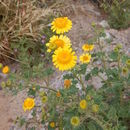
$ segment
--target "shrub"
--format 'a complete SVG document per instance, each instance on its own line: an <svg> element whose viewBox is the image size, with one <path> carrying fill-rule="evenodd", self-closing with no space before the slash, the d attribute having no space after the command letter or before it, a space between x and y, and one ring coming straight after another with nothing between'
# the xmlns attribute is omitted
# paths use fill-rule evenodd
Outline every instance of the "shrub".
<svg viewBox="0 0 130 130"><path fill-rule="evenodd" d="M130 12L129 8L130 4L129 0L98 0L98 1L100 5L105 11L108 15L108 21L111 27L116 29L127 28L128 28L130 24L129 19L130 21Z"/></svg>

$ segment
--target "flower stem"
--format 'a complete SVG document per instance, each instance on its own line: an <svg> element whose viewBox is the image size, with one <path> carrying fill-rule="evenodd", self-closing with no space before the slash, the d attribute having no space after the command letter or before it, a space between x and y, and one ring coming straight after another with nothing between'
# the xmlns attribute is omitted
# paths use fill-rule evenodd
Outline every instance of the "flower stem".
<svg viewBox="0 0 130 130"><path fill-rule="evenodd" d="M81 78L80 78L74 73L73 72L73 76L79 81L82 86L82 88L85 92L86 90L86 89L83 82Z"/></svg>
<svg viewBox="0 0 130 130"><path fill-rule="evenodd" d="M53 91L57 93L57 90L50 87L42 86L40 87L46 89Z"/></svg>

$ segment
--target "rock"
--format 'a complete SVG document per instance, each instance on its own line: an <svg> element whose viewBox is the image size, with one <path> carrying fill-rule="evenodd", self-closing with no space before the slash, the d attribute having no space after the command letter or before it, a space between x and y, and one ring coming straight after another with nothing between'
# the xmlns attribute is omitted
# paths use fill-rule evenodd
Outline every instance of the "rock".
<svg viewBox="0 0 130 130"><path fill-rule="evenodd" d="M45 130L44 126L43 128L39 129L41 130Z"/></svg>
<svg viewBox="0 0 130 130"><path fill-rule="evenodd" d="M110 27L107 21L106 20L102 20L99 24L100 25L104 28L110 28Z"/></svg>
<svg viewBox="0 0 130 130"><path fill-rule="evenodd" d="M28 115L27 119L32 119L33 118L32 113L31 111Z"/></svg>
<svg viewBox="0 0 130 130"><path fill-rule="evenodd" d="M111 41L113 40L113 38L109 32L105 31L105 35L106 36L102 37L99 38L101 42L107 42L108 40Z"/></svg>
<svg viewBox="0 0 130 130"><path fill-rule="evenodd" d="M76 85L76 89L77 87L80 91L82 88L81 86L78 82Z"/></svg>

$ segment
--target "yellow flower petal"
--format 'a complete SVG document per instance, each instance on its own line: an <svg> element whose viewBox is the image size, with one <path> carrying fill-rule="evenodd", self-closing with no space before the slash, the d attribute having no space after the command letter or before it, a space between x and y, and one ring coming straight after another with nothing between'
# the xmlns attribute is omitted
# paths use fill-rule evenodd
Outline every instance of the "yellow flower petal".
<svg viewBox="0 0 130 130"><path fill-rule="evenodd" d="M80 108L82 109L86 109L88 104L87 104L86 100L81 100L80 103Z"/></svg>
<svg viewBox="0 0 130 130"><path fill-rule="evenodd" d="M49 47L47 48L51 50L51 51L59 48L60 46L62 48L66 46L70 47L71 45L70 39L66 36L60 35L61 36L53 35L50 39L48 44L47 42L46 46Z"/></svg>
<svg viewBox="0 0 130 130"><path fill-rule="evenodd" d="M33 98L27 98L24 100L23 107L24 111L29 110L30 110L35 106L35 102Z"/></svg>
<svg viewBox="0 0 130 130"><path fill-rule="evenodd" d="M92 51L94 47L94 45L86 44L85 43L82 47L83 50L86 51Z"/></svg>
<svg viewBox="0 0 130 130"><path fill-rule="evenodd" d="M54 19L55 20L51 23L52 27L51 28L54 33L55 30L57 34L62 34L69 31L72 27L72 23L71 20L68 19L68 17L61 17Z"/></svg>
<svg viewBox="0 0 130 130"><path fill-rule="evenodd" d="M82 54L80 57L80 61L83 63L89 63L91 58L91 55L87 53L88 54Z"/></svg>
<svg viewBox="0 0 130 130"><path fill-rule="evenodd" d="M52 57L52 60L55 67L62 71L66 70L70 70L71 69L76 65L77 57L73 51L72 53L72 49L67 47L63 47L65 48L59 48L56 50L55 51Z"/></svg>
<svg viewBox="0 0 130 130"><path fill-rule="evenodd" d="M70 121L73 126L78 126L80 123L79 117L75 116L74 115L71 119L71 121Z"/></svg>
<svg viewBox="0 0 130 130"><path fill-rule="evenodd" d="M10 70L11 69L7 66L4 66L2 70L3 75L4 74L8 74Z"/></svg>

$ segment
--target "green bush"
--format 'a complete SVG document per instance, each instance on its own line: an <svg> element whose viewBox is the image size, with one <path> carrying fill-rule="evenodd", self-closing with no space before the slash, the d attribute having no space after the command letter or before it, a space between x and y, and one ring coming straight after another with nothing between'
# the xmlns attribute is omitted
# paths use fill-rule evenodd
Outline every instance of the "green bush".
<svg viewBox="0 0 130 130"><path fill-rule="evenodd" d="M129 130L130 114L129 110L130 106L129 97L130 93L129 89L130 83L130 58L124 53L120 44L117 44L113 49L106 53L104 50L103 42L100 41L100 37L105 36L103 28L97 28L93 22L92 27L96 35L91 39L82 48L84 51L82 55L80 55L80 63L74 62L76 61L74 50L72 53L72 47L67 45L67 46L56 48L52 48L54 46L46 46L51 48L53 50L49 53L48 57L55 67L57 67L60 71L58 64L60 64L66 71L63 76L64 83L57 91L56 86L50 82L50 77L54 71L52 64L47 65L45 61L39 64L35 64L32 68L28 66L28 70L20 70L25 72L18 73L8 73L10 72L8 67L2 67L2 72L5 74L9 74L9 80L6 82L2 82L1 85L5 90L9 90L16 93L26 88L28 97L24 100L23 105L24 112L25 110L31 111L32 118L21 117L17 118L15 123L19 124L20 127L24 126L28 129L35 130L39 129L40 125L46 126L48 130L109 130ZM102 84L100 88L96 90L91 82L87 83L95 76L98 77ZM44 84L39 84L36 80L32 81L32 77L38 78L42 78ZM61 45L65 45L65 42L60 39L58 43L54 41L52 44ZM66 24L61 17L60 22L56 24L61 27ZM98 50L93 49L95 45L97 48L98 46ZM22 44L27 43L22 40ZM53 36L50 35L51 41ZM101 62L100 66L97 62ZM114 66L110 64L114 62ZM94 44L94 45L88 43L90 42ZM56 34L62 36L64 35L58 34ZM86 56L83 59L82 56ZM56 64L56 60L59 62Z"/></svg>
<svg viewBox="0 0 130 130"><path fill-rule="evenodd" d="M103 8L108 14L108 21L111 27L116 29L127 28L129 27L130 23L130 8L129 10L130 5L130 1L128 0L121 0L123 1L119 0L114 0L111 2L110 3L105 0L104 1L100 3L101 7L103 7Z"/></svg>

